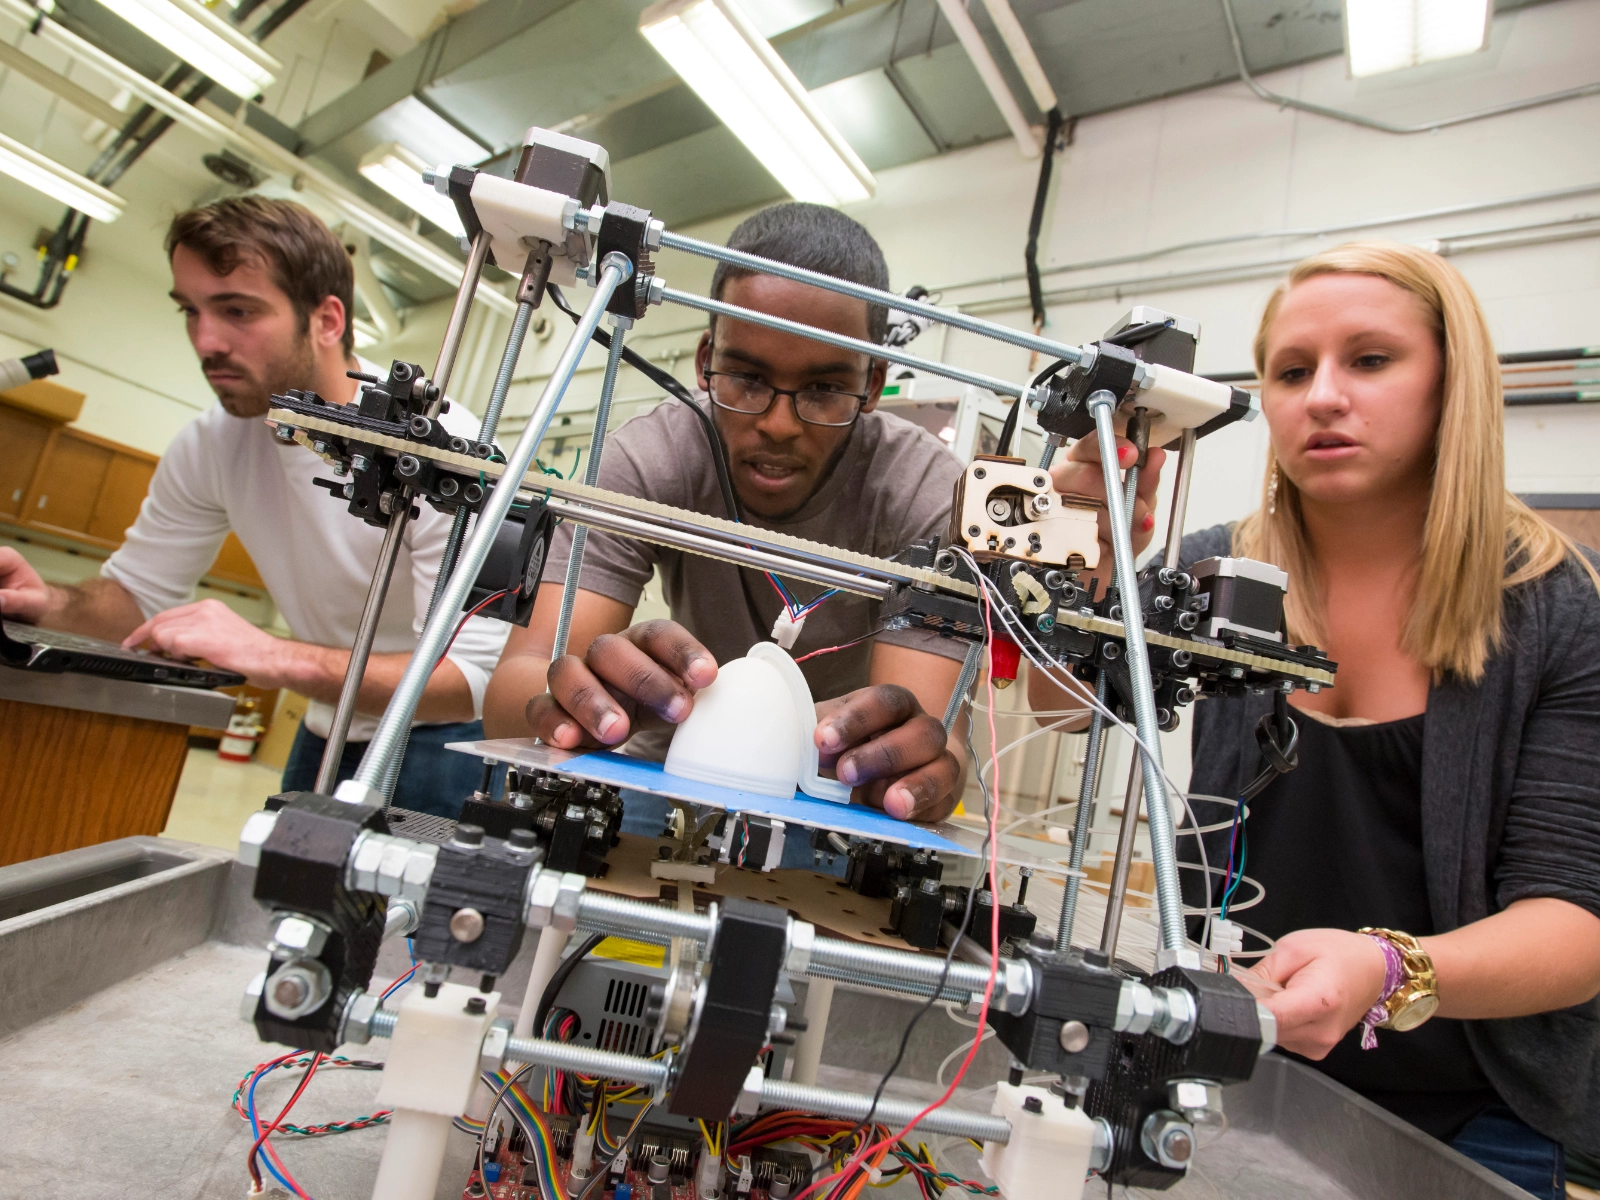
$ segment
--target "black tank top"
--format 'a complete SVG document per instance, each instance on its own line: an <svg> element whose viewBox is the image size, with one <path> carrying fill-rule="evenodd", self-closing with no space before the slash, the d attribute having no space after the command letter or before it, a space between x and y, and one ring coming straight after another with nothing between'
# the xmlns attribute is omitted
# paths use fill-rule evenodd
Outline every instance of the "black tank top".
<svg viewBox="0 0 1600 1200"><path fill-rule="evenodd" d="M1297 929L1323 927L1352 930L1367 926L1399 929L1420 937L1434 933L1424 873L1420 796L1424 714L1376 725L1334 727L1302 712L1294 713L1300 731L1299 768L1275 780L1250 806L1246 873L1266 888L1262 903L1236 913L1238 921L1275 938ZM1378 1049L1362 1051L1357 1027L1320 1062L1310 1064L1436 1137L1448 1139L1498 1098L1475 1059L1459 1021L1436 1017L1411 1032L1377 1031Z"/></svg>

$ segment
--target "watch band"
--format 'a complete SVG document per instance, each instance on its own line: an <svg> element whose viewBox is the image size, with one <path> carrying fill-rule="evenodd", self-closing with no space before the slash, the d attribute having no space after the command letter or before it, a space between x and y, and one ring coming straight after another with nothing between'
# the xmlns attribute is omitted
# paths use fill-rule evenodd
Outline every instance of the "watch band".
<svg viewBox="0 0 1600 1200"><path fill-rule="evenodd" d="M1375 1029L1379 1027L1403 1032L1416 1028L1430 1018L1438 1007L1437 983L1432 960L1414 936L1401 931L1366 926L1358 931L1372 938L1384 949L1386 961L1386 975L1384 989L1377 1002L1362 1020L1362 1047L1369 1050L1376 1047Z"/></svg>

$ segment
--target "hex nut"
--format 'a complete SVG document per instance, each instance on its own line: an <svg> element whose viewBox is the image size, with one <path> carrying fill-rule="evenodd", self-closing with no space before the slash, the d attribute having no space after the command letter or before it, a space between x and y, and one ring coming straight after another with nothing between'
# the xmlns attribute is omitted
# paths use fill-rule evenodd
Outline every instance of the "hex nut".
<svg viewBox="0 0 1600 1200"><path fill-rule="evenodd" d="M808 969L817 936L815 926L807 922L791 919L789 923L788 936L788 949L785 968L790 974L803 974Z"/></svg>
<svg viewBox="0 0 1600 1200"><path fill-rule="evenodd" d="M402 898L409 899L421 904L426 901L428 887L437 859L438 847L430 844L419 844L409 848L399 894Z"/></svg>
<svg viewBox="0 0 1600 1200"><path fill-rule="evenodd" d="M371 1025L372 1019L379 1009L378 995L358 990L352 994L344 1011L338 1036L341 1043L366 1044L371 1040L372 1032Z"/></svg>
<svg viewBox="0 0 1600 1200"><path fill-rule="evenodd" d="M267 976L265 972L256 974L251 980L242 996L239 1013L241 1019L247 1023L253 1023L260 999L263 993Z"/></svg>
<svg viewBox="0 0 1600 1200"><path fill-rule="evenodd" d="M1180 1079L1169 1083L1169 1101L1173 1108L1179 1111L1193 1123L1197 1124L1222 1112L1222 1090L1220 1084L1204 1079Z"/></svg>
<svg viewBox="0 0 1600 1200"><path fill-rule="evenodd" d="M352 890L371 893L379 892L379 868L386 848L379 836L365 830L359 834L351 852L347 872L347 886Z"/></svg>
<svg viewBox="0 0 1600 1200"><path fill-rule="evenodd" d="M556 927L570 932L576 928L580 902L587 885L585 877L574 873L567 873L560 876L558 893L552 910L551 923Z"/></svg>
<svg viewBox="0 0 1600 1200"><path fill-rule="evenodd" d="M1256 1006L1261 1033L1260 1054L1266 1054L1277 1046L1278 1029L1275 1014L1269 1009L1258 1002Z"/></svg>
<svg viewBox="0 0 1600 1200"><path fill-rule="evenodd" d="M510 1023L502 1019L495 1021L487 1031L480 1049L480 1064L483 1071L492 1073L499 1071L504 1061L512 1030Z"/></svg>
<svg viewBox="0 0 1600 1200"><path fill-rule="evenodd" d="M1031 965L1026 959L1003 959L1003 970L1004 993L1001 1005L1003 1011L1018 1015L1024 1014L1031 999L1033 979Z"/></svg>
<svg viewBox="0 0 1600 1200"><path fill-rule="evenodd" d="M332 989L332 980L326 967L314 960L293 960L279 967L266 981L264 989L264 1001L269 1011L284 1020L296 1020L315 1011L325 1003Z"/></svg>
<svg viewBox="0 0 1600 1200"><path fill-rule="evenodd" d="M1186 1171L1193 1156L1194 1144L1193 1128L1175 1112L1160 1110L1150 1114L1141 1131L1141 1148L1147 1156L1170 1170Z"/></svg>
<svg viewBox="0 0 1600 1200"><path fill-rule="evenodd" d="M525 922L529 927L543 928L551 925L555 903L560 893L561 879L559 874L551 870L540 868L531 873L528 885Z"/></svg>
<svg viewBox="0 0 1600 1200"><path fill-rule="evenodd" d="M321 922L296 914L281 916L274 928L270 948L276 957L301 957L314 958L321 953L330 931Z"/></svg>
<svg viewBox="0 0 1600 1200"><path fill-rule="evenodd" d="M380 852L376 868L373 891L392 897L398 896L403 887L405 873L410 854L406 845L383 835L371 835L370 840L379 847Z"/></svg>
<svg viewBox="0 0 1600 1200"><path fill-rule="evenodd" d="M259 811L250 815L241 830L237 858L243 864L252 868L259 867L261 849L275 827L278 819L278 813L273 811Z"/></svg>
<svg viewBox="0 0 1600 1200"><path fill-rule="evenodd" d="M1155 1000L1149 988L1136 982L1130 981L1124 983L1119 992L1116 1019L1114 1028L1118 1031L1136 1035L1142 1034L1149 1029L1155 1015Z"/></svg>

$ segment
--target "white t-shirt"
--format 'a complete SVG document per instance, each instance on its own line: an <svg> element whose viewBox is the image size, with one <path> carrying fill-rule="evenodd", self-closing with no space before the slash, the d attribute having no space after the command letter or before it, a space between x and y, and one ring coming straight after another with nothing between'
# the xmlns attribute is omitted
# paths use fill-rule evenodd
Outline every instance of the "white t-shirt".
<svg viewBox="0 0 1600 1200"><path fill-rule="evenodd" d="M104 564L100 573L125 587L147 617L193 600L196 583L212 564L230 528L239 537L296 640L346 650L353 642L384 532L347 513L346 503L311 483L314 477L331 478L329 466L304 446L280 443L264 420L232 417L218 404L184 426L160 460L137 519L121 547ZM408 525L373 645L374 653L411 652L421 633L452 519L419 502L420 516ZM510 630L505 623L478 616L467 621L447 657L461 670L471 691L475 718L481 718L485 688ZM450 432L476 439L478 418L454 406L442 419ZM334 707L313 701L304 720L311 732L327 736ZM376 728L376 717L356 713L349 730L349 741L369 741ZM361 370L384 378L388 373L363 359Z"/></svg>

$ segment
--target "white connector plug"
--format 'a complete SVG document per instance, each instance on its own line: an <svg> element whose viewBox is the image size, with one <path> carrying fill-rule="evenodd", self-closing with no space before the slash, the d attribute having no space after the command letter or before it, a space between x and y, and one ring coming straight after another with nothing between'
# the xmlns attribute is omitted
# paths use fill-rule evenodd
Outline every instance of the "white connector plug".
<svg viewBox="0 0 1600 1200"><path fill-rule="evenodd" d="M793 618L786 607L780 612L773 627L771 636L783 650L791 651L796 643L805 623L806 617Z"/></svg>

